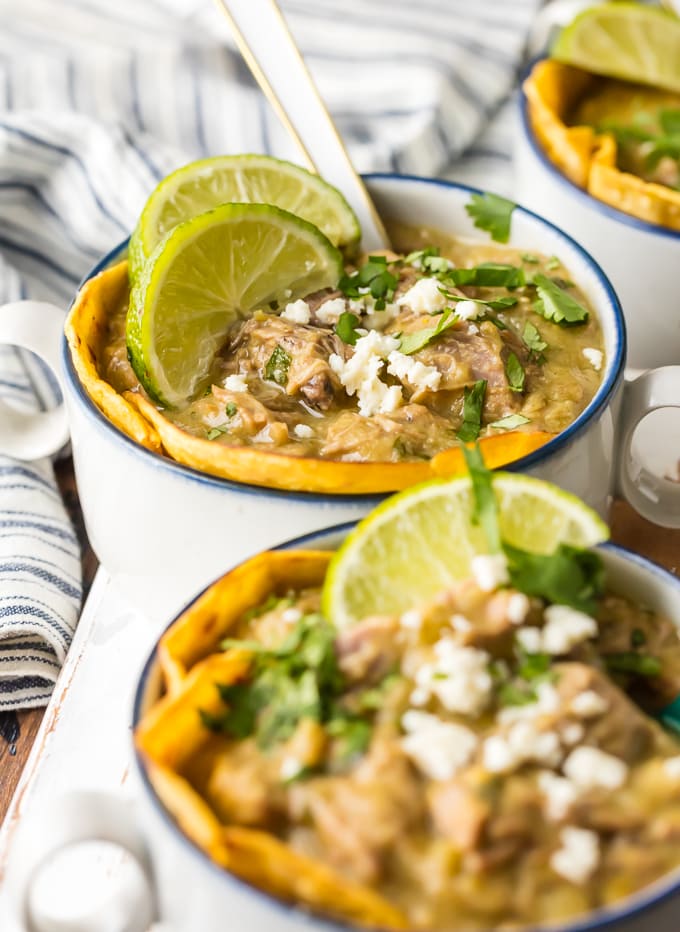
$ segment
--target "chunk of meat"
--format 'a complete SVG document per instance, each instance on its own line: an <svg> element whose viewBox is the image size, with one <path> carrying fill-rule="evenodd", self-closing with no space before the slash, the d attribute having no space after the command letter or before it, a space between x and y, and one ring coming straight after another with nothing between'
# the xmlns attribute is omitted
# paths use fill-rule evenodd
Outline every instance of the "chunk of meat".
<svg viewBox="0 0 680 932"><path fill-rule="evenodd" d="M589 665L575 662L565 662L553 666L557 676L556 687L560 697L559 716L565 720L570 716L569 707L572 700L583 691L594 691L607 703L607 713L582 722L586 728L585 744L594 746L625 761L629 765L639 761L650 753L671 753L678 746L658 723L643 713L636 704L601 671Z"/></svg>
<svg viewBox="0 0 680 932"><path fill-rule="evenodd" d="M322 410L328 410L335 398L343 393L343 389L328 363L328 356L334 353L343 355L345 345L335 334L312 327L294 323L273 315L266 315L248 320L241 325L230 346L237 371L243 374L254 374L264 380L266 366L278 345L291 357L284 389L288 395L300 394L310 404Z"/></svg>
<svg viewBox="0 0 680 932"><path fill-rule="evenodd" d="M380 414L367 418L352 411L344 411L330 424L321 457L361 461L397 461L409 456L429 457L453 445L455 441L455 434L449 421L420 404L407 404L388 414Z"/></svg>
<svg viewBox="0 0 680 932"><path fill-rule="evenodd" d="M285 443L289 437L288 428L285 422L276 419L276 413L270 410L249 392L234 392L224 389L219 386L212 385L212 398L218 402L219 411L225 411L227 405L235 405L236 413L228 420L228 431L230 436L241 439L258 439L278 445Z"/></svg>
<svg viewBox="0 0 680 932"><path fill-rule="evenodd" d="M276 808L277 788L270 763L257 747L253 739L230 746L224 753L217 757L206 786L206 796L218 815L225 823L267 827Z"/></svg>
<svg viewBox="0 0 680 932"><path fill-rule="evenodd" d="M490 813L490 805L462 775L460 778L441 783L431 783L427 789L427 804L435 827L439 833L448 839L461 851L473 851L480 843L482 832Z"/></svg>
<svg viewBox="0 0 680 932"><path fill-rule="evenodd" d="M423 813L422 795L419 791L419 782L398 743L393 739L375 739L368 753L350 775L311 780L291 786L288 799L292 818L297 821L306 816L310 820L324 851L333 864L353 879L366 883L373 883L380 877L384 862L391 849L410 827L417 823Z"/></svg>
<svg viewBox="0 0 680 932"><path fill-rule="evenodd" d="M340 632L335 641L335 648L341 673L351 682L376 681L383 678L392 669L396 666L400 656L400 651L397 639L399 632L399 624L396 618L388 616L372 616Z"/></svg>

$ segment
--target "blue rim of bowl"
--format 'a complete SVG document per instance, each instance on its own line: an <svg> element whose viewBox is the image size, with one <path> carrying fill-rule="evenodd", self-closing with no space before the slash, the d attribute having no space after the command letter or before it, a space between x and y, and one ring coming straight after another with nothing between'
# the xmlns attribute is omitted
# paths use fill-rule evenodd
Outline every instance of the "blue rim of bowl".
<svg viewBox="0 0 680 932"><path fill-rule="evenodd" d="M146 766L133 741L133 754L137 772L145 792L156 812L177 840L197 859L225 883L229 883L261 900L264 906L272 907L288 916L297 915L304 921L317 923L320 932L358 932L359 926L335 921L322 914L285 901L230 872L216 863L183 832L158 797L149 777ZM621 905L596 910L581 921L563 923L559 925L523 927L522 932L599 932L661 904L680 893L680 868L669 874L670 879L660 878L647 888L623 901ZM633 563L680 593L680 579L662 567L624 547L606 541L598 547ZM303 549L324 539L345 536L359 522L348 521L337 525L302 535L272 548L276 551L282 550ZM144 664L137 683L133 703L131 728L133 733L141 718L151 673L156 666L158 648L162 633ZM165 628L163 634L214 585L215 580L189 601ZM372 932L382 932L377 926ZM239 566L250 561L245 559Z"/></svg>
<svg viewBox="0 0 680 932"><path fill-rule="evenodd" d="M618 209L598 199L572 181L559 170L546 154L536 138L533 131L528 113L529 103L521 81L520 85L519 106L521 128L535 156L550 175L573 196L608 218L625 224L639 231L674 239L680 239L680 232L639 218ZM524 74L524 79L530 74L536 64L547 59L538 57Z"/></svg>
<svg viewBox="0 0 680 932"><path fill-rule="evenodd" d="M571 444L581 431L601 417L624 375L626 351L626 334L623 314L619 300L611 283L601 267L585 249L569 235L550 222L527 208L517 205L515 209L537 223L549 228L553 234L566 243L594 273L604 290L606 300L612 308L614 325L614 346L606 376L590 403L570 425L554 438L533 452L504 466L505 471L515 472L530 469ZM62 342L62 364L66 379L88 416L98 428L116 434L122 443L135 455L143 458L150 465L200 483L245 494L268 495L294 501L368 505L379 502L391 493L339 493L335 494L275 489L267 486L247 484L206 473L146 449L109 421L88 395L77 376L65 337ZM384 173L371 173L363 176L370 186L371 181L405 181L460 191L468 195L484 193L481 189L449 181L412 175L399 175ZM84 278L79 287L119 259L127 248L128 240L124 240L104 256Z"/></svg>

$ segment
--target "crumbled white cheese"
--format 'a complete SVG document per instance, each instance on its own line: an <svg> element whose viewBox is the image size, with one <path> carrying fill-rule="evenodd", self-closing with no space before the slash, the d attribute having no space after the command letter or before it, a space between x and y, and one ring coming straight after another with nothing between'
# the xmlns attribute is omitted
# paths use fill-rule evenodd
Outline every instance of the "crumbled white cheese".
<svg viewBox="0 0 680 932"><path fill-rule="evenodd" d="M336 298L325 301L316 308L315 315L317 320L323 324L335 324L339 318L341 314L345 312L346 308L346 301L342 298Z"/></svg>
<svg viewBox="0 0 680 932"><path fill-rule="evenodd" d="M581 724L577 722L569 722L563 726L560 732L561 738L564 744L570 747L580 742L583 738L585 734L585 730Z"/></svg>
<svg viewBox="0 0 680 932"><path fill-rule="evenodd" d="M529 599L524 593L518 592L514 592L509 597L506 611L508 620L515 625L522 624L526 618L530 608L530 603Z"/></svg>
<svg viewBox="0 0 680 932"><path fill-rule="evenodd" d="M492 591L509 582L507 560L504 554L491 554L473 556L471 563L472 574L479 588L485 591Z"/></svg>
<svg viewBox="0 0 680 932"><path fill-rule="evenodd" d="M434 660L429 663L423 663L415 674L416 687L427 690L430 695L434 695L448 711L474 716L479 715L487 706L491 696L493 682L489 670L490 655L485 652L471 647L462 647L451 638L444 637L434 644Z"/></svg>
<svg viewBox="0 0 680 932"><path fill-rule="evenodd" d="M667 774L671 779L680 781L680 756L678 756L664 760L664 768Z"/></svg>
<svg viewBox="0 0 680 932"><path fill-rule="evenodd" d="M455 310L456 315L462 320L474 320L483 315L485 308L476 302L470 301L460 301L456 303Z"/></svg>
<svg viewBox="0 0 680 932"><path fill-rule="evenodd" d="M558 655L567 653L574 647L586 639L593 637L597 634L597 622L591 617L566 605L551 605L546 608L544 615L546 623L542 631L542 637L543 651L553 655Z"/></svg>
<svg viewBox="0 0 680 932"><path fill-rule="evenodd" d="M551 854L550 864L554 871L567 880L575 884L582 884L590 877L597 867L600 859L599 837L596 833L586 829L569 826L562 829L560 836L561 847Z"/></svg>
<svg viewBox="0 0 680 932"><path fill-rule="evenodd" d="M423 620L421 612L416 609L412 609L403 613L400 617L400 623L402 627L409 629L417 630L421 627Z"/></svg>
<svg viewBox="0 0 680 932"><path fill-rule="evenodd" d="M463 615L455 613L450 619L450 623L454 630L460 633L466 633L470 631L473 626L471 621Z"/></svg>
<svg viewBox="0 0 680 932"><path fill-rule="evenodd" d="M253 442L258 443L274 443L274 438L272 438L270 431L270 426L272 425L267 424L256 434L252 438Z"/></svg>
<svg viewBox="0 0 680 932"><path fill-rule="evenodd" d="M561 749L558 735L552 731L539 731L534 722L526 719L513 724L505 735L495 735L486 739L483 750L483 765L490 772L509 772L516 769L525 762L534 761L547 766L554 766L560 761Z"/></svg>
<svg viewBox="0 0 680 932"><path fill-rule="evenodd" d="M362 319L362 324L369 330L384 330L387 325L398 316L401 310L399 306L395 303L386 303L384 309L380 310L374 310L373 307L368 307L367 312Z"/></svg>
<svg viewBox="0 0 680 932"><path fill-rule="evenodd" d="M582 352L584 356L591 364L596 371L600 371L603 364L603 352L594 348L584 348Z"/></svg>
<svg viewBox="0 0 680 932"><path fill-rule="evenodd" d="M581 746L572 751L565 761L563 767L564 774L580 789L587 790L595 788L617 789L625 783L628 772L628 768L625 762L616 757L591 746Z"/></svg>
<svg viewBox="0 0 680 932"><path fill-rule="evenodd" d="M516 636L517 641L521 647L526 653L533 654L542 652L542 640L540 628L532 627L526 627L518 630Z"/></svg>
<svg viewBox="0 0 680 932"><path fill-rule="evenodd" d="M426 365L410 356L395 350L388 355L388 373L394 375L403 383L407 383L419 392L423 392L427 390L437 391L441 380L441 372L435 367Z"/></svg>
<svg viewBox="0 0 680 932"><path fill-rule="evenodd" d="M295 425L294 429L294 433L298 438L303 439L309 439L313 437L314 433L312 428L308 425L302 423Z"/></svg>
<svg viewBox="0 0 680 932"><path fill-rule="evenodd" d="M609 707L608 702L594 690L585 690L574 697L571 701L569 707L571 712L582 718L586 718L596 717L606 712Z"/></svg>
<svg viewBox="0 0 680 932"><path fill-rule="evenodd" d="M577 789L568 779L556 775L550 771L540 771L538 778L539 788L543 794L545 802L545 815L551 821L559 821L564 818L577 798Z"/></svg>
<svg viewBox="0 0 680 932"><path fill-rule="evenodd" d="M507 724L522 720L537 719L543 716L555 715L560 706L560 700L559 693L551 683L543 682L538 684L535 690L535 701L520 705L508 706L500 710L497 717L498 723Z"/></svg>
<svg viewBox="0 0 680 932"><path fill-rule="evenodd" d="M435 277L425 277L420 279L406 292L397 299L396 303L400 306L406 305L414 312L431 314L444 309L447 305L447 300L440 290L440 283Z"/></svg>
<svg viewBox="0 0 680 932"><path fill-rule="evenodd" d="M287 755L283 759L280 766L279 773L280 778L284 781L293 780L304 768L300 760L291 755Z"/></svg>
<svg viewBox="0 0 680 932"><path fill-rule="evenodd" d="M430 696L428 690L418 687L412 691L409 698L410 702L413 706L420 707L425 706L429 702Z"/></svg>
<svg viewBox="0 0 680 932"><path fill-rule="evenodd" d="M241 374L233 374L226 377L223 384L226 389L233 392L248 392L248 387L245 375Z"/></svg>
<svg viewBox="0 0 680 932"><path fill-rule="evenodd" d="M476 750L478 739L474 732L461 725L442 721L436 716L421 711L409 710L402 718L402 725L407 734L400 742L405 753L426 776L434 780L450 780L458 770L467 764Z"/></svg>
<svg viewBox="0 0 680 932"><path fill-rule="evenodd" d="M282 612L281 617L282 621L287 624L294 624L298 622L302 617L302 613L300 609L295 608L291 607L286 609Z"/></svg>
<svg viewBox="0 0 680 932"><path fill-rule="evenodd" d="M388 413L399 407L403 400L401 386L387 386L379 377L384 365L384 359L399 346L399 339L373 331L356 341L353 355L346 361L336 353L329 356L329 365L338 376L348 395L357 395L359 412L363 416L368 417L377 413Z"/></svg>
<svg viewBox="0 0 680 932"><path fill-rule="evenodd" d="M301 299L299 299L294 302L287 304L283 312L281 312L280 317L289 321L301 324L308 324L311 317L311 312L308 303Z"/></svg>

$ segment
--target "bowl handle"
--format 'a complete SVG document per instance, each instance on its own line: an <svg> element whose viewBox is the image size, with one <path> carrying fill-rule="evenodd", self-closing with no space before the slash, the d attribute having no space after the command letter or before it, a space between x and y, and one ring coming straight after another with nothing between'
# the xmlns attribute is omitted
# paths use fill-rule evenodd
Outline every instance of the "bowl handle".
<svg viewBox="0 0 680 932"><path fill-rule="evenodd" d="M663 408L680 408L680 366L668 366L648 371L634 380L625 384L619 413L616 473L616 491L643 517L661 526L680 529L680 475L675 479L660 476L652 472L635 458L632 447L635 430L643 419L653 411ZM680 432L677 437L668 437L669 441L680 440Z"/></svg>
<svg viewBox="0 0 680 932"><path fill-rule="evenodd" d="M9 344L31 351L49 366L63 394L59 353L63 337L64 311L51 304L34 301L20 301L0 306L0 344ZM22 460L32 460L55 454L68 440L69 435L66 411L63 402L57 407L44 412L27 412L0 400L0 453Z"/></svg>
<svg viewBox="0 0 680 932"><path fill-rule="evenodd" d="M29 929L33 932L57 929L68 929L74 932L112 927L98 918L113 901L123 929L144 931L150 928L171 932L165 923L152 925L156 912L153 878L147 849L138 828L134 803L126 798L105 792L78 790L50 800L49 804L32 811L20 822L7 864L7 889L11 891L10 912L17 929ZM138 870L113 873L110 882L116 886L106 890L107 903L89 903L85 911L81 904L61 901L56 902L54 876L40 884L41 872L62 851L77 843L94 840L111 842L125 850Z"/></svg>

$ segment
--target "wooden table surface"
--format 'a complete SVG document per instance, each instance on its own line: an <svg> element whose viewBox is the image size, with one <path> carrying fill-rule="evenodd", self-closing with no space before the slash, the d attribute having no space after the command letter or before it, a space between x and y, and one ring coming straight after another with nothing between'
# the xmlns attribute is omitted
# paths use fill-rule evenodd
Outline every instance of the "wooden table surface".
<svg viewBox="0 0 680 932"><path fill-rule="evenodd" d="M624 502L616 501L613 506L611 516L612 537L614 541L646 556L680 575L680 532L661 528L641 518ZM44 713L43 708L16 713L0 713L0 822L4 819L15 788L30 751ZM82 545L82 555L84 591L88 592L97 568L97 560L89 545L83 523L75 487L72 460L66 460L57 467L57 478Z"/></svg>

